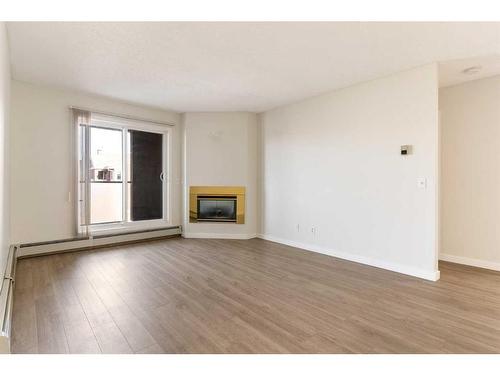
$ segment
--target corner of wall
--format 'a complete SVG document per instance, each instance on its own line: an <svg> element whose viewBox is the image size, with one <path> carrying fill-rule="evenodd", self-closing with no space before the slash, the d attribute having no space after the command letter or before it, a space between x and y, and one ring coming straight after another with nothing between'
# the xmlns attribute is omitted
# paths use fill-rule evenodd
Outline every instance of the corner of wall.
<svg viewBox="0 0 500 375"><path fill-rule="evenodd" d="M257 171L256 175L257 183L256 182L257 190L257 214L256 233L262 233L263 229L263 214L264 210L263 199L263 191L264 187L263 185L264 181L263 166L264 159L263 154L264 149L263 146L263 113L256 113L256 120L257 142L256 146L257 158Z"/></svg>
<svg viewBox="0 0 500 375"><path fill-rule="evenodd" d="M259 205L258 198L258 159L258 130L257 114L250 112L218 112L214 113L201 113L185 114L184 124L185 128L184 158L183 165L185 175L184 198L184 237L211 238L254 238L258 228ZM189 223L188 216L188 190L190 185L231 185L247 187L246 200L246 213L245 224L236 225L216 223Z"/></svg>
<svg viewBox="0 0 500 375"><path fill-rule="evenodd" d="M0 161L0 275L3 277L9 251L11 235L10 234L10 101L11 79L9 51L9 47L6 26L4 22L0 22L0 152L1 156Z"/></svg>

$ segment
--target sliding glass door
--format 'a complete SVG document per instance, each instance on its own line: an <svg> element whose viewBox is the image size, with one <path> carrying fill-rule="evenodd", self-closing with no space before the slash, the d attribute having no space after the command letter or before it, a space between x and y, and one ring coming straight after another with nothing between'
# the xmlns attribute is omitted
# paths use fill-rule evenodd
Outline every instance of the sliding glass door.
<svg viewBox="0 0 500 375"><path fill-rule="evenodd" d="M168 130L160 127L145 126L142 128L135 123L131 124L113 119L93 119L88 126L79 126L79 184L79 231L91 230L100 230L149 225L148 223L168 223L167 209L168 187L166 178L168 134Z"/></svg>
<svg viewBox="0 0 500 375"><path fill-rule="evenodd" d="M162 134L133 130L129 130L128 135L130 155L128 162L129 164L130 175L129 185L130 213L129 220L135 221L161 219L163 215L163 138Z"/></svg>

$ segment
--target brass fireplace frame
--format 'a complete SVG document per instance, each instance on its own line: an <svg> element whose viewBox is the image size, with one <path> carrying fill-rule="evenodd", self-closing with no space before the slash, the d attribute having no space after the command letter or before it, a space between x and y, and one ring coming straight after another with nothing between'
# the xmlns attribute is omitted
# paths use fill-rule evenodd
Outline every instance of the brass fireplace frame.
<svg viewBox="0 0 500 375"><path fill-rule="evenodd" d="M189 194L189 219L190 223L198 223L198 203L198 196L219 196L223 197L228 196L236 196L236 224L244 224L245 220L245 187L239 186L191 186Z"/></svg>

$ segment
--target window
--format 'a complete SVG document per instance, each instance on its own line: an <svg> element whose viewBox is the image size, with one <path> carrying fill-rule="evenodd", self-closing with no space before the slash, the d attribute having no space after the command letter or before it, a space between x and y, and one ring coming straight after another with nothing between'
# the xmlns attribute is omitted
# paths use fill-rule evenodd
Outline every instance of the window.
<svg viewBox="0 0 500 375"><path fill-rule="evenodd" d="M169 128L162 126L92 113L86 121L77 120L78 132L78 229L79 233L126 229L133 228L161 226L169 223L169 198L168 172Z"/></svg>
<svg viewBox="0 0 500 375"><path fill-rule="evenodd" d="M90 224L97 224L119 222L123 221L123 185L122 172L123 158L122 131L114 129L95 127L90 127L90 154L88 175L90 176Z"/></svg>

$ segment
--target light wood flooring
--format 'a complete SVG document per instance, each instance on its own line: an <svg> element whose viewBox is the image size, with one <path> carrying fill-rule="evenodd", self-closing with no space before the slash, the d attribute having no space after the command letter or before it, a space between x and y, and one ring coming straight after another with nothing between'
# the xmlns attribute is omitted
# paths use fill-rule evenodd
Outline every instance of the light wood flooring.
<svg viewBox="0 0 500 375"><path fill-rule="evenodd" d="M165 240L98 250L60 254L20 260L17 266L13 329L13 352L21 353L500 353L500 273L441 262L441 280L435 283L262 240L209 240L176 238Z"/></svg>

